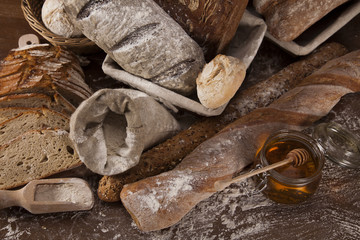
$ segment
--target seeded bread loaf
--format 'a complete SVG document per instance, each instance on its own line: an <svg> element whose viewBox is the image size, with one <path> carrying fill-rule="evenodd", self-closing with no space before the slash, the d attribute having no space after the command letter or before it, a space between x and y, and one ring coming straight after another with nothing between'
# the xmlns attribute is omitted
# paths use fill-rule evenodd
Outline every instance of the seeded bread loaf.
<svg viewBox="0 0 360 240"><path fill-rule="evenodd" d="M285 0L281 1L275 0L254 0L254 5L258 12L264 16L269 32L272 36L281 41L292 41L312 25L334 9L349 0Z"/></svg>
<svg viewBox="0 0 360 240"><path fill-rule="evenodd" d="M52 111L42 107L41 111L29 111L21 113L17 116L0 123L0 135L1 141L0 146L8 143L12 140L18 136L23 134L31 130L56 129L61 129L69 132L69 118L64 115L57 112Z"/></svg>
<svg viewBox="0 0 360 240"><path fill-rule="evenodd" d="M223 51L228 45L234 36L239 25L241 19L248 3L248 0L230 0L226 1L220 0L202 0L194 1L172 0L155 0L155 2L165 10L203 49L207 62L214 58L218 54L223 53Z"/></svg>
<svg viewBox="0 0 360 240"><path fill-rule="evenodd" d="M71 103L76 105L85 99L91 96L92 92L85 82L84 78L84 74L80 66L79 60L71 52L59 47L50 46L47 44L41 44L12 50L0 63L0 96L5 96L10 94L29 93L37 93L53 94L58 92L68 99Z"/></svg>
<svg viewBox="0 0 360 240"><path fill-rule="evenodd" d="M67 170L81 165L81 162L76 153L66 131L62 130L42 130L38 131L34 130L19 136L8 144L0 146L0 190L8 189L23 185L34 179L44 178L59 172Z"/></svg>
<svg viewBox="0 0 360 240"><path fill-rule="evenodd" d="M142 154L138 165L123 174L102 177L99 182L98 193L99 198L104 201L111 202L120 201L120 192L125 184L134 182L144 178L156 175L174 168L182 159L204 141L213 136L228 124L250 112L257 108L264 107L300 82L304 78L319 68L331 59L344 55L347 51L345 47L340 44L332 43L321 47L316 51L305 58L288 66L268 79L253 86L243 91L239 91L226 107L223 113L219 116L201 119L193 124L189 128L182 131L175 136L158 145Z"/></svg>
<svg viewBox="0 0 360 240"><path fill-rule="evenodd" d="M66 116L70 117L73 112L75 111L75 107L64 98L57 93L51 96L40 93L29 93L27 94L14 94L5 96L0 98L0 108L20 107L23 108L38 108L45 107L49 109L53 110L66 115Z"/></svg>
<svg viewBox="0 0 360 240"><path fill-rule="evenodd" d="M133 0L120 1L112 0L103 1L89 0L61 0L64 4L66 12L76 27L80 29L86 37L93 41L101 48L116 62L126 71L132 74L149 80L157 84L169 89L185 95L192 93L195 89L195 79L205 62L202 50L196 42L160 7L152 0L133 1Z"/></svg>

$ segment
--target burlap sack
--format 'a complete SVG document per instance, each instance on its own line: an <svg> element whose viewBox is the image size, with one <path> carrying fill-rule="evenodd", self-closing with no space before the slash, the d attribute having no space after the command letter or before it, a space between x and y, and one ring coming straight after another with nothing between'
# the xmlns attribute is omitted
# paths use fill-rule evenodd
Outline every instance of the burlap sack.
<svg viewBox="0 0 360 240"><path fill-rule="evenodd" d="M103 89L98 91L80 105L71 117L70 124L70 137L74 143L81 160L91 171L103 175L112 175L124 172L138 163L140 156L144 149L148 148L171 136L180 130L180 126L176 119L161 105L151 97L144 93L136 90L124 89Z"/></svg>

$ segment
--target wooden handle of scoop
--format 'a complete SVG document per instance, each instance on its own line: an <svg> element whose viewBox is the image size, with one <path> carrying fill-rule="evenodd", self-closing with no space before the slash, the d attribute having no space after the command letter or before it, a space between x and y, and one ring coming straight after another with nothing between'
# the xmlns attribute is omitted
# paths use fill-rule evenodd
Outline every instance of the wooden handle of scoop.
<svg viewBox="0 0 360 240"><path fill-rule="evenodd" d="M20 202L21 198L20 197L21 195L20 190L13 191L7 190L0 190L0 209L2 209L14 206L20 206L21 203Z"/></svg>

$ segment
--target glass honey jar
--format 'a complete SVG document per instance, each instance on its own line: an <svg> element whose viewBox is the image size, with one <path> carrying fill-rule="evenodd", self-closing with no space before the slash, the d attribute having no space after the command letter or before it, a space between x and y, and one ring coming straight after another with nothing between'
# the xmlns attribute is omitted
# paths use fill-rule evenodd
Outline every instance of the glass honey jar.
<svg viewBox="0 0 360 240"><path fill-rule="evenodd" d="M262 168L285 159L287 154L292 150L301 148L306 150L309 154L309 158L305 163L300 166L295 167L290 163L255 176L255 181L258 185L258 189L270 199L278 203L293 204L299 203L305 201L315 193L319 185L321 179L323 166L324 166L324 156L317 143L313 138L301 132L289 130L281 130L271 135L266 141L263 146L256 155L255 164L255 168Z"/></svg>

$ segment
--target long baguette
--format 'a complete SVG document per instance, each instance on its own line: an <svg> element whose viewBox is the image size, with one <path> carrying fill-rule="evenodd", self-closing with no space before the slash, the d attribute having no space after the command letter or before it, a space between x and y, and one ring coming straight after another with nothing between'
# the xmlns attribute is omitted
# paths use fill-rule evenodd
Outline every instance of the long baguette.
<svg viewBox="0 0 360 240"><path fill-rule="evenodd" d="M301 80L323 65L328 61L334 58L344 55L347 51L342 45L335 43L330 43L322 47L317 51L305 58L288 66L276 74L266 80L243 91L238 92L221 115L216 117L204 118L194 124L189 128L155 147L142 154L139 164L123 174L111 176L105 176L100 179L97 193L100 199L107 202L113 202L120 201L120 192L125 184L135 182L141 179L159 174L173 168L187 155L195 149L198 145L214 135L227 125L239 117L244 115L257 108L266 106L285 92L292 88Z"/></svg>
<svg viewBox="0 0 360 240"><path fill-rule="evenodd" d="M328 62L316 73L309 76L296 87L286 93L267 107L258 109L240 118L226 127L213 137L201 144L178 165L172 170L125 186L121 192L121 201L132 217L139 228L144 231L153 231L163 229L175 224L193 208L198 203L215 193L214 183L219 180L229 180L246 166L252 162L257 151L268 136L277 130L284 129L302 130L327 114L342 97L348 93L360 91L360 49L339 58Z"/></svg>

